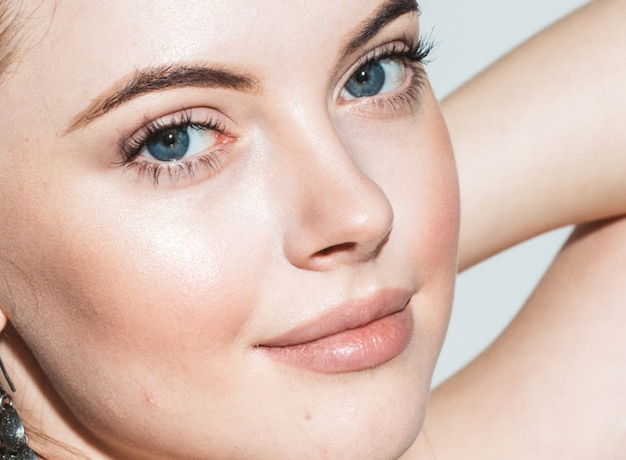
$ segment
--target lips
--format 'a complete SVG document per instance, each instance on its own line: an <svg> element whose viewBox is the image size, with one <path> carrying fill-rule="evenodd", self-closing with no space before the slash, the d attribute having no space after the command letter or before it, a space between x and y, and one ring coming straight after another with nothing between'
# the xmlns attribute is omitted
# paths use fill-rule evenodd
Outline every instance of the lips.
<svg viewBox="0 0 626 460"><path fill-rule="evenodd" d="M410 305L411 293L403 290L381 290L371 297L357 301L343 303L333 308L316 318L256 347L273 359L288 365L324 373L337 373L358 371L378 366L398 356L410 343L413 332L413 317Z"/></svg>

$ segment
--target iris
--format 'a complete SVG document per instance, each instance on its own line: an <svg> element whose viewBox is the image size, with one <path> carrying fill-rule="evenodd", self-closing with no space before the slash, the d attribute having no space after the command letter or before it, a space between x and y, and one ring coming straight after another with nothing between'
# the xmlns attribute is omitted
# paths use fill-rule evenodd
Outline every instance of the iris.
<svg viewBox="0 0 626 460"><path fill-rule="evenodd" d="M385 75L385 71L380 61L373 61L364 65L357 70L348 81L345 86L346 91L351 95L356 98L373 96L379 93L384 86L386 77Z"/></svg>
<svg viewBox="0 0 626 460"><path fill-rule="evenodd" d="M176 127L167 129L152 136L146 141L146 147L151 156L160 161L174 161L182 159L188 152L190 141L190 136L188 131L189 127L185 126L183 127Z"/></svg>

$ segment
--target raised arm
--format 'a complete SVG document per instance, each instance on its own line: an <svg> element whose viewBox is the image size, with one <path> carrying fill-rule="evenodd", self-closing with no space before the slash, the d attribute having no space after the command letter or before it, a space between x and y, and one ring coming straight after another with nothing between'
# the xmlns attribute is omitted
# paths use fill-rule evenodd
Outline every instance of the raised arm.
<svg viewBox="0 0 626 460"><path fill-rule="evenodd" d="M590 221L626 212L626 31L626 2L622 0L599 0L589 4L541 33L503 58L446 99L443 105L458 159L462 202L462 222L459 266L464 269L518 242L559 226Z"/></svg>
<svg viewBox="0 0 626 460"><path fill-rule="evenodd" d="M426 421L426 429L437 460L510 460L595 459L618 460L626 457L626 315L625 301L626 219L593 224L577 229L519 315L496 342L477 359L434 392Z"/></svg>

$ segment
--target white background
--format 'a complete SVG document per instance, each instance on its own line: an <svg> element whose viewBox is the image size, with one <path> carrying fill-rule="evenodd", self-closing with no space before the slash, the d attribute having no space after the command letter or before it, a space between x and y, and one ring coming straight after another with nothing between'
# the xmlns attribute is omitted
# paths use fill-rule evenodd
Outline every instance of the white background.
<svg viewBox="0 0 626 460"><path fill-rule="evenodd" d="M437 96L443 97L477 72L522 41L564 15L587 2L583 0L420 0L422 34L431 33L438 45L434 53L435 60L426 67ZM531 240L459 275L451 325L434 378L434 385L444 379L470 360L495 338L518 311L567 236L570 230L564 229Z"/></svg>

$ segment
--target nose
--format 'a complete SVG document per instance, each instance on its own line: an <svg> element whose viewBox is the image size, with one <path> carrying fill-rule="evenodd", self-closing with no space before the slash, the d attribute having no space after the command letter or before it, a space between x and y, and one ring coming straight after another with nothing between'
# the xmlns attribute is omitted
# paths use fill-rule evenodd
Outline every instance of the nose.
<svg viewBox="0 0 626 460"><path fill-rule="evenodd" d="M389 238L393 222L393 212L391 204L382 188L367 175L355 160L358 156L347 148L338 136L330 137L326 135L323 147L319 145L320 137L316 138L315 149L303 147L301 137L297 155L292 155L295 172L288 200L290 211L284 243L284 251L291 264L299 268L318 271L328 271L340 265L362 263L375 259Z"/></svg>

